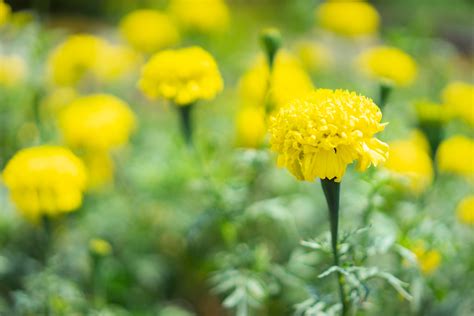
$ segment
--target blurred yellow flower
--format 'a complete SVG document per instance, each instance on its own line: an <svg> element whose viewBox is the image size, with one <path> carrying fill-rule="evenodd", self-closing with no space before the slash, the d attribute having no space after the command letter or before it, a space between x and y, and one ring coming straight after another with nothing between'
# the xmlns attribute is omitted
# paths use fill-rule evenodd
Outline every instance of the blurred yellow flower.
<svg viewBox="0 0 474 316"><path fill-rule="evenodd" d="M109 242L103 239L98 238L94 238L89 241L89 248L90 252L96 255L101 256L105 256L109 255L112 251L112 247Z"/></svg>
<svg viewBox="0 0 474 316"><path fill-rule="evenodd" d="M437 152L436 157L438 168L442 172L452 173L470 178L474 178L474 141L467 137L460 135L455 135L443 141L440 145Z"/></svg>
<svg viewBox="0 0 474 316"><path fill-rule="evenodd" d="M350 37L354 37L374 34L378 31L380 20L379 14L371 4L363 1L327 1L318 6L315 12L317 21L321 27L340 35Z"/></svg>
<svg viewBox="0 0 474 316"><path fill-rule="evenodd" d="M142 69L142 75L139 83L139 87L145 95L151 99L162 98L173 101L175 104L183 106L188 105L201 99L210 100L214 98L223 88L223 81L216 63L214 59L208 52L201 48L196 46L192 47L174 50L167 50L156 53Z"/></svg>
<svg viewBox="0 0 474 316"><path fill-rule="evenodd" d="M320 71L326 69L332 65L334 61L333 59L333 55L327 46L322 43L307 40L297 43L296 48L297 55L305 68L310 71Z"/></svg>
<svg viewBox="0 0 474 316"><path fill-rule="evenodd" d="M432 162L426 150L422 147L418 146L418 144L411 140L400 140L389 143L389 157L385 163L384 167L396 175L398 175L408 180L407 184L411 191L417 194L421 193L426 190L428 186L432 183L434 174L433 169Z"/></svg>
<svg viewBox="0 0 474 316"><path fill-rule="evenodd" d="M249 106L264 107L267 95L267 90L269 87L269 100L272 109L277 109L283 106L288 102L297 97L307 94L313 90L313 85L310 78L306 73L297 60L291 55L281 51L277 53L271 76L269 83L269 69L268 64L263 57L259 58L254 66L242 76L239 82L239 93L243 104Z"/></svg>
<svg viewBox="0 0 474 316"><path fill-rule="evenodd" d="M0 27L7 23L8 20L11 13L11 9L9 5L2 0L0 0Z"/></svg>
<svg viewBox="0 0 474 316"><path fill-rule="evenodd" d="M0 55L0 86L11 87L19 84L25 79L26 75L26 64L23 58L17 55Z"/></svg>
<svg viewBox="0 0 474 316"><path fill-rule="evenodd" d="M171 0L169 7L169 11L172 16L174 16L183 29L190 31L195 31L203 33L211 33L220 32L228 28L230 17L228 8L223 0Z"/></svg>
<svg viewBox="0 0 474 316"><path fill-rule="evenodd" d="M471 125L474 126L474 85L463 82L457 81L452 82L445 87L442 92L442 99L444 104L449 110L454 115L464 120Z"/></svg>
<svg viewBox="0 0 474 316"><path fill-rule="evenodd" d="M238 145L243 147L250 148L257 148L261 146L264 140L267 131L266 127L265 116L265 112L263 108L258 108L254 107L244 106L238 111L236 119L237 141Z"/></svg>
<svg viewBox="0 0 474 316"><path fill-rule="evenodd" d="M126 144L136 124L134 114L125 102L114 96L105 94L95 94L78 98L73 101L60 112L59 117L59 126L66 143L70 146L80 148L99 150L108 150Z"/></svg>
<svg viewBox="0 0 474 316"><path fill-rule="evenodd" d="M108 44L107 42L98 53L96 64L93 69L94 73L100 81L107 82L112 82L132 73L133 71L137 69L141 61L141 56L131 49L124 46Z"/></svg>
<svg viewBox="0 0 474 316"><path fill-rule="evenodd" d="M458 220L462 223L472 225L474 225L474 195L472 195L465 197L458 205L457 210L457 214Z"/></svg>
<svg viewBox="0 0 474 316"><path fill-rule="evenodd" d="M382 114L380 110L370 99L352 92L341 90L318 89L304 97L293 100L270 119L270 139L271 149L278 154L278 165L286 167L299 180L313 181L317 177L323 179L333 179L340 182L348 164L358 159L358 169L362 171L368 168L372 164L376 166L387 159L388 151L388 146L373 136L384 129L385 124L381 124Z"/></svg>
<svg viewBox="0 0 474 316"><path fill-rule="evenodd" d="M427 275L431 274L438 269L441 263L442 258L440 252L435 249L427 250L425 244L421 241L417 241L414 245L410 250L414 253L418 262L420 268L423 274Z"/></svg>
<svg viewBox="0 0 474 316"><path fill-rule="evenodd" d="M445 107L440 104L435 103L430 101L423 100L415 102L415 109L417 116L419 122L434 123L442 123L448 121L451 117L450 111Z"/></svg>
<svg viewBox="0 0 474 316"><path fill-rule="evenodd" d="M9 190L11 198L23 216L29 220L36 221L43 215L54 216L76 210L82 204L82 196L87 180L86 171L82 161L66 148L54 146L40 146L19 150L7 164L3 172L3 180Z"/></svg>
<svg viewBox="0 0 474 316"><path fill-rule="evenodd" d="M88 176L87 188L91 190L95 190L99 189L112 182L114 176L115 166L112 158L107 150L86 150L81 156L85 165L87 170Z"/></svg>
<svg viewBox="0 0 474 316"><path fill-rule="evenodd" d="M172 46L178 43L180 39L178 31L170 18L166 14L159 11L148 9L142 9L140 10L132 11L121 20L119 28L121 34L132 47L139 51L147 53L153 53L161 49Z"/></svg>
<svg viewBox="0 0 474 316"><path fill-rule="evenodd" d="M398 48L385 46L379 46L367 50L358 57L357 62L362 71L369 76L388 84L393 84L399 86L406 86L410 84L415 80L417 73L417 65L413 58Z"/></svg>

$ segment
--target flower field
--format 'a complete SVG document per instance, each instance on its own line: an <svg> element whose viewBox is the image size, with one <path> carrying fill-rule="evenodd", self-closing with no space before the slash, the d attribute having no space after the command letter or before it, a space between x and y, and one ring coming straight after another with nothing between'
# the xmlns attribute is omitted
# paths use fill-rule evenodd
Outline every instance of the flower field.
<svg viewBox="0 0 474 316"><path fill-rule="evenodd" d="M331 0L240 0L38 1L0 0L0 315L68 315L249 316L474 315L474 4L468 0L397 1Z"/></svg>

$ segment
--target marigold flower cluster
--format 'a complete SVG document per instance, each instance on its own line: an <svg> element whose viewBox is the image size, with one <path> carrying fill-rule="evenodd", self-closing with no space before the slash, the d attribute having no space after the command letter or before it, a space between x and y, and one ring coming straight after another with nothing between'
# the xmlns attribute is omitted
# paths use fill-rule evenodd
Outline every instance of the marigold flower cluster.
<svg viewBox="0 0 474 316"><path fill-rule="evenodd" d="M361 54L358 59L358 63L362 71L368 75L382 82L399 86L406 86L410 84L414 81L417 74L417 65L413 58L398 48L385 46L381 46L369 49Z"/></svg>
<svg viewBox="0 0 474 316"><path fill-rule="evenodd" d="M449 111L456 117L458 117L464 120L471 125L474 126L474 85L458 81L449 83L443 90L442 93L442 99L444 104Z"/></svg>
<svg viewBox="0 0 474 316"><path fill-rule="evenodd" d="M174 50L167 50L156 53L142 69L142 74L139 83L139 87L145 95L152 99L163 98L182 106L191 104L201 99L209 100L214 98L223 88L223 81L216 63L214 59L208 52L197 46Z"/></svg>
<svg viewBox="0 0 474 316"><path fill-rule="evenodd" d="M23 58L17 55L0 55L0 86L11 87L16 85L20 83L25 79L26 75L26 64Z"/></svg>
<svg viewBox="0 0 474 316"><path fill-rule="evenodd" d="M474 141L467 137L460 135L455 135L443 141L440 145L437 152L436 157L438 168L441 172L450 173L466 177L470 179L474 179L474 164L472 160L474 156Z"/></svg>
<svg viewBox="0 0 474 316"><path fill-rule="evenodd" d="M169 7L169 12L178 22L181 27L186 30L204 33L215 33L224 30L228 27L230 18L229 10L223 0L171 0Z"/></svg>
<svg viewBox="0 0 474 316"><path fill-rule="evenodd" d="M42 215L55 216L78 209L82 202L82 194L85 188L87 179L85 167L79 158L66 148L53 146L39 146L21 150L9 161L4 170L2 176L5 184L9 190L11 198L25 218L36 222Z"/></svg>
<svg viewBox="0 0 474 316"><path fill-rule="evenodd" d="M375 134L383 130L385 125L380 122L382 117L381 111L371 99L352 92L341 90L318 89L306 96L292 101L271 118L269 128L271 149L278 154L278 165L286 168L299 180L312 181L316 178L329 179L340 182L348 165L358 159L358 170L366 170L371 164L377 165L386 161L388 154L388 145L375 138Z"/></svg>

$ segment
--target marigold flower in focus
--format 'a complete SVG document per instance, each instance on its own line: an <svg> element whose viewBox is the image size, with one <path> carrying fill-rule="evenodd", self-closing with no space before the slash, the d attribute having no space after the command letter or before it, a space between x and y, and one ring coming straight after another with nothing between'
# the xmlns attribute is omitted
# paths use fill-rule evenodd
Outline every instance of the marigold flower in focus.
<svg viewBox="0 0 474 316"><path fill-rule="evenodd" d="M474 225L474 195L472 195L465 197L458 205L457 210L457 214L458 220L462 223L470 225Z"/></svg>
<svg viewBox="0 0 474 316"><path fill-rule="evenodd" d="M442 99L444 104L450 112L452 112L454 116L458 117L464 120L472 126L474 126L474 85L463 82L456 81L449 84L443 89L442 94Z"/></svg>
<svg viewBox="0 0 474 316"><path fill-rule="evenodd" d="M315 12L317 21L321 27L340 35L350 37L373 35L378 31L380 20L377 10L369 3L362 1L327 1L318 6Z"/></svg>
<svg viewBox="0 0 474 316"><path fill-rule="evenodd" d="M0 0L0 27L7 23L8 20L11 13L11 9L9 5L2 0Z"/></svg>
<svg viewBox="0 0 474 316"><path fill-rule="evenodd" d="M371 99L352 92L341 90L318 89L306 96L290 101L288 105L280 109L270 120L270 139L271 149L278 154L278 165L286 168L299 180L312 181L316 178L327 179L340 182L348 164L358 159L358 169L362 171L368 168L372 164L377 165L386 161L388 154L388 146L373 136L384 129L385 124L381 124L382 114L380 110Z"/></svg>
<svg viewBox="0 0 474 316"><path fill-rule="evenodd" d="M236 123L237 137L237 141L238 145L243 147L250 148L257 148L261 146L264 140L267 131L266 127L265 116L265 112L263 108L259 108L246 106L241 108L237 114Z"/></svg>
<svg viewBox="0 0 474 316"><path fill-rule="evenodd" d="M426 275L430 275L439 268L442 259L441 255L439 251L435 249L427 250L424 242L420 241L415 243L413 247L410 249L415 255L419 265L422 273Z"/></svg>
<svg viewBox="0 0 474 316"><path fill-rule="evenodd" d="M119 26L121 34L132 47L139 51L147 53L153 53L161 49L172 46L178 43L180 38L178 31L170 18L165 14L156 10L144 9L132 11L122 19Z"/></svg>
<svg viewBox="0 0 474 316"><path fill-rule="evenodd" d="M15 154L7 164L2 174L4 182L10 193L11 198L23 216L29 220L36 221L43 215L54 216L73 211L81 205L83 192L85 188L87 178L85 168L81 160L66 148L55 146L39 146L21 150Z"/></svg>
<svg viewBox="0 0 474 316"><path fill-rule="evenodd" d="M0 86L11 87L16 85L20 83L25 79L26 75L26 64L23 58L19 56L15 55L0 55Z"/></svg>
<svg viewBox="0 0 474 316"><path fill-rule="evenodd" d="M94 238L89 241L89 249L92 254L100 256L105 256L109 255L112 251L112 247L109 242L103 239L98 238Z"/></svg>
<svg viewBox="0 0 474 316"><path fill-rule="evenodd" d="M369 76L382 82L399 86L407 86L413 82L417 74L417 65L413 58L398 48L385 46L381 46L369 49L361 54L358 58L357 62L362 71Z"/></svg>
<svg viewBox="0 0 474 316"><path fill-rule="evenodd" d="M443 141L440 145L437 152L436 157L438 167L441 172L451 173L470 178L474 178L474 163L473 159L474 155L474 141L467 137L460 135L455 135Z"/></svg>
<svg viewBox="0 0 474 316"><path fill-rule="evenodd" d="M423 192L432 183L434 174L433 169L432 162L426 150L422 147L418 146L418 144L411 140L400 140L389 143L389 157L384 166L387 169L396 175L406 178L408 181L408 185L412 192L418 194Z"/></svg>
<svg viewBox="0 0 474 316"><path fill-rule="evenodd" d="M59 117L59 126L65 140L68 145L76 148L80 148L100 150L108 150L126 144L136 124L135 117L133 113L125 102L114 96L105 94L96 94L78 98L73 101L60 112Z"/></svg>
<svg viewBox="0 0 474 316"><path fill-rule="evenodd" d="M222 0L171 0L169 7L169 11L172 16L174 16L183 29L193 31L204 33L215 33L227 29L230 20L229 11L224 1Z"/></svg>
<svg viewBox="0 0 474 316"><path fill-rule="evenodd" d="M152 99L161 98L173 101L176 105L188 105L201 99L210 100L214 98L223 88L223 81L216 63L214 59L208 52L201 48L195 46L192 47L174 50L167 50L156 53L142 69L142 75L139 83L139 87L145 95Z"/></svg>

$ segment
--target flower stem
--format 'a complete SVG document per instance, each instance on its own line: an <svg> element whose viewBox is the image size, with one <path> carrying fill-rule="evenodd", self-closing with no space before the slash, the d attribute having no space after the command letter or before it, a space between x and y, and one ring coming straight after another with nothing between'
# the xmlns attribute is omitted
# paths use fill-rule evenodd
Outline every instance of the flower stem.
<svg viewBox="0 0 474 316"><path fill-rule="evenodd" d="M193 144L192 135L193 131L192 118L191 113L192 115L192 109L194 108L194 104L192 102L191 104L185 105L177 105L180 117L183 136L185 141L188 146L192 146Z"/></svg>
<svg viewBox="0 0 474 316"><path fill-rule="evenodd" d="M392 88L392 86L382 83L381 83L379 87L379 100L378 104L380 109L383 110L389 98Z"/></svg>
<svg viewBox="0 0 474 316"><path fill-rule="evenodd" d="M338 237L339 209L340 183L333 180L326 179L322 179L321 182L323 191L328 205L330 225L331 237L331 243L333 255L334 265L339 267ZM348 310L349 304L345 294L344 287L344 279L342 274L337 270L337 279L342 310L341 314L342 316L346 315Z"/></svg>

